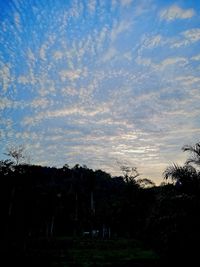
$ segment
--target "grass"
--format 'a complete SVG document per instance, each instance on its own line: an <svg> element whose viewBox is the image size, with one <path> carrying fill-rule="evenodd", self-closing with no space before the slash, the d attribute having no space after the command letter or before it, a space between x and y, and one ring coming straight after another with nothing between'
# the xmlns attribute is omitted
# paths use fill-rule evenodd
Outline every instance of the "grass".
<svg viewBox="0 0 200 267"><path fill-rule="evenodd" d="M73 260L72 262L84 267L89 266L95 265L104 266L108 266L111 264L123 264L123 263L132 261L136 259L153 259L155 258L155 254L151 251L145 251L141 249L137 248L134 249L130 248L112 249L114 248L106 249L100 249L96 248L94 249L87 249L83 250L77 249L70 250L70 255Z"/></svg>
<svg viewBox="0 0 200 267"><path fill-rule="evenodd" d="M158 256L156 254L153 250L144 248L141 243L135 240L123 239L108 240L78 239L59 238L51 241L54 244L49 244L49 246L40 246L40 248L35 247L32 251L34 251L34 259L37 259L36 255L38 254L40 256L38 260L42 259L44 263L48 261L48 266L52 266L71 267L94 267L127 266L132 266L130 262L138 261L136 262L145 261L154 261L158 260Z"/></svg>

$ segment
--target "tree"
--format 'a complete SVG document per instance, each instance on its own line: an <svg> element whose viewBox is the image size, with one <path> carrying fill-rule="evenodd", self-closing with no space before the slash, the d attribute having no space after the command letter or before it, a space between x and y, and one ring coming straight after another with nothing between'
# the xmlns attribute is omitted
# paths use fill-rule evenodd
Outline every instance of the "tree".
<svg viewBox="0 0 200 267"><path fill-rule="evenodd" d="M132 183L136 183L135 179L140 175L137 170L137 167L131 167L123 165L121 166L120 167L121 171L122 171L125 182L127 183L131 182Z"/></svg>
<svg viewBox="0 0 200 267"><path fill-rule="evenodd" d="M180 166L176 164L174 164L171 166L167 167L163 174L165 179L171 178L174 183L175 181L176 185L178 185L186 188L187 186L187 191L192 189L192 191L194 191L198 190L200 182L200 174L198 170L197 170L191 165L189 164L193 163L197 165L200 165L200 143L198 143L193 146L191 146L187 145L182 148L183 151L188 151L192 154L190 158L188 158L184 166Z"/></svg>
<svg viewBox="0 0 200 267"><path fill-rule="evenodd" d="M167 167L163 174L165 179L171 178L173 182L175 182L176 187L181 189L182 192L192 194L198 194L200 187L200 180L199 173L193 166L189 165L180 166L175 164L174 164L171 166Z"/></svg>
<svg viewBox="0 0 200 267"><path fill-rule="evenodd" d="M6 155L10 157L15 160L16 165L19 165L20 161L21 161L25 158L24 153L25 147L22 145L17 146L19 147L15 146L12 146L7 149L7 153L3 153Z"/></svg>
<svg viewBox="0 0 200 267"><path fill-rule="evenodd" d="M142 188L148 188L155 187L156 186L154 182L147 178L142 178L144 179L138 179L137 182L140 186Z"/></svg>
<svg viewBox="0 0 200 267"><path fill-rule="evenodd" d="M197 143L193 146L187 145L182 148L183 151L185 152L185 151L190 153L191 155L191 157L187 159L186 164L188 164L192 163L198 166L200 166L200 142L198 143Z"/></svg>
<svg viewBox="0 0 200 267"><path fill-rule="evenodd" d="M190 165L178 166L180 165L174 164L172 166L168 166L164 172L163 175L166 180L170 178L175 182L180 182L181 184L183 183L190 178L195 177L196 177L197 173L194 167Z"/></svg>

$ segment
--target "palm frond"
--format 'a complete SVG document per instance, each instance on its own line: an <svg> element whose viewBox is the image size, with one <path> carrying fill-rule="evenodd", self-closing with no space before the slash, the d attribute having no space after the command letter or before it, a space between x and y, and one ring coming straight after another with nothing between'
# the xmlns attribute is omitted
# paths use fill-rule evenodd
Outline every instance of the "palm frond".
<svg viewBox="0 0 200 267"><path fill-rule="evenodd" d="M195 168L192 166L188 164L189 165L180 166L176 164L172 164L174 165L167 167L163 174L164 175L164 179L166 179L166 180L170 178L173 180L171 181L185 181L191 179L192 179L197 176L197 172Z"/></svg>
<svg viewBox="0 0 200 267"><path fill-rule="evenodd" d="M200 165L200 143L197 143L193 146L187 145L182 148L183 151L190 152L191 154L191 156L187 159L186 164L190 164L192 163L196 165Z"/></svg>
<svg viewBox="0 0 200 267"><path fill-rule="evenodd" d="M173 164L172 166L168 166L163 173L164 179L166 179L166 180L170 178L170 176L172 180L177 180L178 177L182 167L181 167L178 165L174 163Z"/></svg>

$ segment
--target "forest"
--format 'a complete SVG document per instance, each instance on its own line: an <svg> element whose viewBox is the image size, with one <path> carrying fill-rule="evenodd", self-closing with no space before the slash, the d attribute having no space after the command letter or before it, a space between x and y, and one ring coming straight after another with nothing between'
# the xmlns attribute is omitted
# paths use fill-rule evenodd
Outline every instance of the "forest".
<svg viewBox="0 0 200 267"><path fill-rule="evenodd" d="M192 146L187 145L182 148L184 152L188 153L188 160L181 166L174 163L163 171L163 183L157 187L150 179L141 179L135 167L121 166L122 176L114 177L101 170L93 170L85 166L76 165L70 168L67 164L60 168L39 166L22 163L23 153L22 149L11 150L7 153L8 159L0 161L1 191L4 215L2 216L3 226L1 230L3 251L8 263L20 261L25 261L27 266L160 266L167 262L174 261L190 261L198 258L200 234L200 142ZM148 264L143 262L147 260Z"/></svg>

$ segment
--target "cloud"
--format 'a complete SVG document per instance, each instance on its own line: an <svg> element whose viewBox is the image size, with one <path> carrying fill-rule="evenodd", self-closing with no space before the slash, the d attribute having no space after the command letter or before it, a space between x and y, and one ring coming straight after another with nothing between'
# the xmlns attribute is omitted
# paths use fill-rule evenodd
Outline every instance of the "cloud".
<svg viewBox="0 0 200 267"><path fill-rule="evenodd" d="M172 66L178 64L180 65L178 66L184 66L188 63L188 59L184 57L169 57L163 60L159 63L157 63L153 62L151 58L143 58L140 56L138 56L135 61L136 61L137 64L142 65L146 67L150 67L158 73L161 71L162 71L167 67Z"/></svg>
<svg viewBox="0 0 200 267"><path fill-rule="evenodd" d="M200 61L200 54L197 55L192 57L191 59L195 61Z"/></svg>
<svg viewBox="0 0 200 267"><path fill-rule="evenodd" d="M96 0L88 0L87 3L89 11L90 14L94 14L96 9L96 4L97 6Z"/></svg>
<svg viewBox="0 0 200 267"><path fill-rule="evenodd" d="M176 80L181 82L184 86L187 86L195 84L200 82L200 77L190 76L179 76L181 77L177 77Z"/></svg>
<svg viewBox="0 0 200 267"><path fill-rule="evenodd" d="M159 15L161 19L161 20L165 20L170 22L171 21L178 19L187 19L192 18L195 14L195 12L193 8L187 9L183 9L180 7L176 5L173 5L169 7L162 10L161 11Z"/></svg>
<svg viewBox="0 0 200 267"><path fill-rule="evenodd" d="M13 102L7 98L3 97L5 98L1 98L0 101L0 110L3 110L7 108L11 108L13 106Z"/></svg>
<svg viewBox="0 0 200 267"><path fill-rule="evenodd" d="M20 16L18 12L15 12L14 16L14 20L16 28L20 31L22 30L21 21Z"/></svg>
<svg viewBox="0 0 200 267"><path fill-rule="evenodd" d="M27 139L32 140L36 140L38 141L40 137L38 134L39 133L33 132L23 131L25 132L17 132L15 135L16 138L21 140L22 138L22 140Z"/></svg>
<svg viewBox="0 0 200 267"><path fill-rule="evenodd" d="M188 60L186 58L182 57L169 57L171 58L167 58L164 60L159 64L161 67L162 68L164 68L170 65L178 64L179 62L179 65L183 66L188 63Z"/></svg>
<svg viewBox="0 0 200 267"><path fill-rule="evenodd" d="M63 70L59 72L60 77L62 81L64 81L69 80L74 81L80 78L81 77L81 73L82 73L81 69L76 69L78 70Z"/></svg>
<svg viewBox="0 0 200 267"><path fill-rule="evenodd" d="M22 75L21 74L18 78L18 83L25 85L30 83L29 77Z"/></svg>
<svg viewBox="0 0 200 267"><path fill-rule="evenodd" d="M17 81L19 84L28 85L36 85L37 81L38 81L36 76L33 71L33 68L30 68L29 73L26 75L22 75L18 76Z"/></svg>
<svg viewBox="0 0 200 267"><path fill-rule="evenodd" d="M76 88L70 87L65 87L61 89L62 95L65 96L74 96L79 94L79 92Z"/></svg>
<svg viewBox="0 0 200 267"><path fill-rule="evenodd" d="M9 87L12 82L13 78L12 80L11 71L11 67L9 63L8 64L4 64L0 62L0 84L2 88L4 93L6 93Z"/></svg>
<svg viewBox="0 0 200 267"><path fill-rule="evenodd" d="M55 110L49 110L42 112L38 113L35 117L31 116L31 117L28 116L23 119L22 124L23 125L35 125L43 120L48 119L50 119L62 117L73 116L73 115L87 118L88 117L93 117L97 115L101 115L109 112L109 107L106 105L101 105L93 107L81 107L77 105L72 107L59 109Z"/></svg>
<svg viewBox="0 0 200 267"><path fill-rule="evenodd" d="M129 30L129 29L131 25L130 21L124 20L120 21L119 23L115 23L110 34L111 43L112 42L113 42L117 39L119 35L128 30Z"/></svg>
<svg viewBox="0 0 200 267"><path fill-rule="evenodd" d="M187 30L183 32L182 33L182 34L189 42L194 43L200 40L200 28L195 28L193 29Z"/></svg>
<svg viewBox="0 0 200 267"><path fill-rule="evenodd" d="M153 63L151 58L143 58L140 56L138 56L135 61L136 61L137 64L145 66L152 66L152 68L154 64Z"/></svg>
<svg viewBox="0 0 200 267"><path fill-rule="evenodd" d="M6 97L1 97L0 100L0 110L11 109L24 108L25 106L25 105L24 101L17 101L11 100Z"/></svg>
<svg viewBox="0 0 200 267"><path fill-rule="evenodd" d="M50 104L51 104L49 100L45 98L37 98L35 99L31 102L30 106L35 109L41 108L45 108L50 106Z"/></svg>
<svg viewBox="0 0 200 267"><path fill-rule="evenodd" d="M106 53L105 53L101 59L102 62L104 62L108 61L112 59L117 55L117 51L114 47L110 47Z"/></svg>
<svg viewBox="0 0 200 267"><path fill-rule="evenodd" d="M132 0L121 0L121 5L124 7L128 7L132 2Z"/></svg>
<svg viewBox="0 0 200 267"><path fill-rule="evenodd" d="M188 46L199 42L199 29L196 22L197 16L188 24L182 23L173 32L166 31L166 25L162 23L155 28L155 11L163 4L156 5L155 1L115 0L110 1L102 0L89 1L75 0L68 6L56 2L53 9L48 5L44 7L39 4L35 7L28 5L16 9L20 16L12 14L2 25L0 40L3 49L0 53L0 59L5 64L0 64L0 81L3 85L2 96L0 100L1 118L6 117L12 119L12 124L9 129L0 119L1 135L7 143L11 140L25 142L38 163L62 165L65 161L72 165L76 163L84 163L93 168L101 168L118 175L116 163L118 159L126 160L131 165L139 167L139 171L144 175L154 179L159 176L169 159L176 161L177 150L188 140L199 134L199 85L198 68L200 57L197 50L197 45ZM188 10L173 5L167 11L161 10L162 20L170 22L176 19L185 19L190 17ZM19 22L23 30L19 30Z"/></svg>
<svg viewBox="0 0 200 267"><path fill-rule="evenodd" d="M144 47L149 49L154 48L158 46L162 43L163 37L159 34L157 35L156 35L146 39L143 46L144 46Z"/></svg>
<svg viewBox="0 0 200 267"><path fill-rule="evenodd" d="M56 38L54 34L49 34L48 39L47 38L46 42L42 43L41 47L40 48L39 53L40 59L42 59L44 61L48 60L47 59L47 54L48 50L54 43Z"/></svg>
<svg viewBox="0 0 200 267"><path fill-rule="evenodd" d="M47 44L43 44L41 48L40 49L39 54L41 59L45 61L46 59L46 50L48 49L48 45Z"/></svg>
<svg viewBox="0 0 200 267"><path fill-rule="evenodd" d="M60 51L55 51L53 56L55 60L59 60L63 58L63 53Z"/></svg>
<svg viewBox="0 0 200 267"><path fill-rule="evenodd" d="M200 39L200 28L195 28L185 31L181 32L179 37L174 39L172 37L171 41L169 38L170 47L173 48L180 48L180 47L189 45L199 41Z"/></svg>

